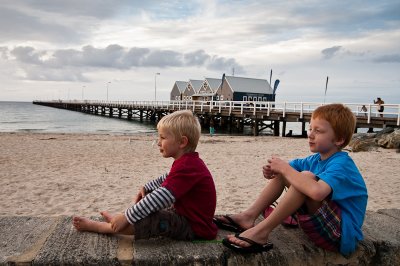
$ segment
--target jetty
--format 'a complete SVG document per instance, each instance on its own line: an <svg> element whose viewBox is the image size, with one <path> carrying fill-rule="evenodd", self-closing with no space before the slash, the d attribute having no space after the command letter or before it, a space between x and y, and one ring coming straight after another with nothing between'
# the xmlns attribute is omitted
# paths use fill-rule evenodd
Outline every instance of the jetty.
<svg viewBox="0 0 400 266"><path fill-rule="evenodd" d="M312 112L318 107L326 103L300 102L277 102L247 101L94 101L90 100L76 101L69 101L59 100L45 101L37 100L32 102L35 104L104 116L117 118L134 119L142 122L146 120L157 122L164 116L172 112L179 110L191 110L199 117L202 127L207 129L210 125L211 120L216 128L222 128L231 133L243 132L244 127L251 127L253 135L257 136L262 131L268 129L272 131L274 136L292 136L292 131L286 132L286 126L288 122L294 122L301 123L301 136L306 137L306 123L310 122ZM356 127L356 133L358 128L367 128L371 131L375 128L400 127L400 104L384 104L384 112L378 112L378 104L348 103L343 103L352 110L355 115L357 120Z"/></svg>

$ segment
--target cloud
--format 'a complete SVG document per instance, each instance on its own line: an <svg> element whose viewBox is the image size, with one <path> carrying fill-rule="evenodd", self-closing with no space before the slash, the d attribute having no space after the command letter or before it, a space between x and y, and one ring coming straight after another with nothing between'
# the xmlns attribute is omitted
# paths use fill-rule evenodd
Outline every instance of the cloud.
<svg viewBox="0 0 400 266"><path fill-rule="evenodd" d="M41 42L77 44L84 42L89 42L96 30L104 24L106 25L114 23L117 21L131 21L132 17L138 21L143 21L142 14L152 19L161 20L165 19L169 20L173 19L177 12L182 12L181 18L192 15L195 9L194 3L180 3L180 1L170 1L164 3L154 0L141 1L137 0L116 0L112 1L106 0L97 1L79 0L60 1L44 0L33 1L28 0L26 1L2 1L0 8L0 42L15 41L23 41L27 40Z"/></svg>
<svg viewBox="0 0 400 266"><path fill-rule="evenodd" d="M0 47L0 54L2 59L7 60L8 58L8 48L6 47Z"/></svg>
<svg viewBox="0 0 400 266"><path fill-rule="evenodd" d="M9 51L3 47L2 52L6 57L9 53L8 60L13 60L18 63L25 72L21 77L28 79L41 80L63 80L79 80L81 81L86 79L83 74L78 75L77 73L83 73L91 70L102 69L127 70L136 67L158 67L162 68L173 67L202 67L212 70L226 71L235 68L236 73L243 73L243 67L237 63L234 58L227 58L208 54L203 50L186 53L170 50L153 49L136 47L130 48L126 48L116 44L112 44L104 48L97 48L90 45L84 46L81 50L73 49L62 49L53 51L49 50L37 50L33 47L29 46L18 46ZM58 74L56 73L66 70L65 75Z"/></svg>
<svg viewBox="0 0 400 266"><path fill-rule="evenodd" d="M42 65L44 61L40 58L46 53L44 52L36 52L34 48L32 47L15 47L11 52L12 55L15 56L16 60L23 63L27 64L36 65Z"/></svg>
<svg viewBox="0 0 400 266"><path fill-rule="evenodd" d="M27 14L18 10L14 10L4 7L0 7L0 41L18 40L22 40L59 42L68 43L72 43L82 39L87 32L71 27L71 25L62 25L59 19L53 19L47 20L39 14Z"/></svg>
<svg viewBox="0 0 400 266"><path fill-rule="evenodd" d="M323 56L324 59L330 59L342 49L342 46L332 46L334 47L327 48L322 50L321 52Z"/></svg>
<svg viewBox="0 0 400 266"><path fill-rule="evenodd" d="M184 55L184 59L186 64L189 65L203 65L206 61L210 59L210 56L206 54L204 50L196 50L198 51L188 53Z"/></svg>
<svg viewBox="0 0 400 266"><path fill-rule="evenodd" d="M18 76L21 79L27 80L46 81L68 81L87 82L90 80L84 76L78 69L66 68L61 71L58 69L46 69L45 72L42 68L35 66L29 66L24 69L23 73Z"/></svg>
<svg viewBox="0 0 400 266"><path fill-rule="evenodd" d="M143 55L142 61L142 65L140 66L147 67L155 67L153 66L164 67L176 66L180 67L183 66L183 54L170 50L154 50L147 54L148 55Z"/></svg>
<svg viewBox="0 0 400 266"><path fill-rule="evenodd" d="M400 63L400 54L392 54L388 55L384 55L377 57L373 59L373 62L378 63Z"/></svg>
<svg viewBox="0 0 400 266"><path fill-rule="evenodd" d="M222 57L214 56L213 56L208 64L208 67L213 70L224 70L226 71L234 69L236 74L244 74L245 72L242 66L238 65L235 60L231 58L227 59Z"/></svg>

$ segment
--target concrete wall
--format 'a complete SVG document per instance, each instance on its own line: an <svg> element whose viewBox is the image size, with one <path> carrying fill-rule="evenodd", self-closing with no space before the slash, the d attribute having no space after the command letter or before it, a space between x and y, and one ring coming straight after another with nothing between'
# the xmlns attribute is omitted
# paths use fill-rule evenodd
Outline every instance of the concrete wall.
<svg viewBox="0 0 400 266"><path fill-rule="evenodd" d="M363 228L365 237L354 254L347 258L335 253L325 251L318 248L308 241L300 229L288 229L280 226L271 234L270 241L275 245L272 250L259 254L242 255L225 248L219 241L229 232L220 230L217 240L213 241L182 242L163 238L134 241L133 237L121 236L112 236L78 232L71 226L71 217L0 217L0 265L146 265L314 265L400 265L400 231L399 226L400 210L396 209L368 212Z"/></svg>

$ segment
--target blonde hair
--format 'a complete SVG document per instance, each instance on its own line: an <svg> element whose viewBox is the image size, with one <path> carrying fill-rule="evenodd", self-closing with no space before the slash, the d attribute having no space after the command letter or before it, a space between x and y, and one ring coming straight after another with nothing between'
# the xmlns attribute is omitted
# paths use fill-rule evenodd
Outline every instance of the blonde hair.
<svg viewBox="0 0 400 266"><path fill-rule="evenodd" d="M176 139L180 139L181 137L186 136L188 140L188 143L185 149L185 152L195 152L200 137L201 131L201 126L198 119L191 111L187 110L182 110L180 111L176 111L163 117L157 124L157 129L163 128L170 131Z"/></svg>
<svg viewBox="0 0 400 266"><path fill-rule="evenodd" d="M350 141L355 130L356 123L356 119L354 115L350 109L342 104L327 104L329 105L324 105L317 108L312 114L312 118L314 119L316 118L323 119L329 122L335 134L336 139L344 141L340 148L347 146Z"/></svg>

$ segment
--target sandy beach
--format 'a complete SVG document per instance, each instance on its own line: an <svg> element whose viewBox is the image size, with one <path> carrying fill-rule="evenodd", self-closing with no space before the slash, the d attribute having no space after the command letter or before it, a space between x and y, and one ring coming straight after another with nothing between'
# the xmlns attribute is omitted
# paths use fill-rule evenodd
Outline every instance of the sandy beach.
<svg viewBox="0 0 400 266"><path fill-rule="evenodd" d="M0 133L0 190L2 197L0 208L0 216L50 216L78 214L88 216L97 215L100 210L119 212L130 206L132 199L141 185L168 171L173 160L162 158L155 143L156 135L122 135L49 134L16 133ZM213 174L217 190L217 213L234 213L243 209L253 201L267 182L262 175L261 169L271 155L277 155L287 160L298 157L304 157L310 154L306 139L273 137L269 136L258 137L242 136L202 136L197 150ZM374 151L349 153L358 166L366 182L369 194L368 210L374 210L384 208L400 208L400 154L393 149L389 150L380 148Z"/></svg>

